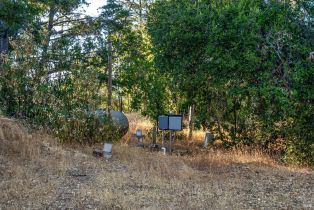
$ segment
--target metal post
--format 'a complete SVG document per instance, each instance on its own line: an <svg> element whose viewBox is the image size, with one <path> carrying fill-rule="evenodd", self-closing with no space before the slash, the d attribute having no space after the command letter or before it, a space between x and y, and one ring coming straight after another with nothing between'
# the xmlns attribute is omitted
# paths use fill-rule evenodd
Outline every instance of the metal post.
<svg viewBox="0 0 314 210"><path fill-rule="evenodd" d="M164 155L166 155L166 149L164 145L164 141L165 135L164 134L164 130L162 130L162 148L161 148Z"/></svg>
<svg viewBox="0 0 314 210"><path fill-rule="evenodd" d="M156 145L157 131L157 126L154 126L153 129L153 142L152 143L154 147Z"/></svg>
<svg viewBox="0 0 314 210"><path fill-rule="evenodd" d="M169 131L169 146L170 154L172 154L172 133L170 129Z"/></svg>
<svg viewBox="0 0 314 210"><path fill-rule="evenodd" d="M164 147L164 130L162 130L162 147Z"/></svg>

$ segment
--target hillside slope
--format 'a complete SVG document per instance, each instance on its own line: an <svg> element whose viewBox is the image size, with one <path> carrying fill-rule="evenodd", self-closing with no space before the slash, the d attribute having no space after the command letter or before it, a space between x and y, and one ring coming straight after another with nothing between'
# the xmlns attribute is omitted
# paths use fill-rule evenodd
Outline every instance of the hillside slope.
<svg viewBox="0 0 314 210"><path fill-rule="evenodd" d="M114 145L113 158L109 161L105 161L101 158L92 156L92 148L75 145L59 145L53 138L41 133L30 133L22 126L14 120L0 117L0 209L314 209L314 171L307 169L295 169L281 166L255 158L235 156L235 153L225 154L214 152L207 154L206 158L165 156L138 148L119 145Z"/></svg>

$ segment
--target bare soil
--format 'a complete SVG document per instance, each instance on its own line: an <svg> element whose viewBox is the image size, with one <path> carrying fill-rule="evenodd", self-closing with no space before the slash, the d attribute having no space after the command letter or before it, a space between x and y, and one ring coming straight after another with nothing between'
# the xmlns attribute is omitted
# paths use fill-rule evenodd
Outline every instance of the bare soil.
<svg viewBox="0 0 314 210"><path fill-rule="evenodd" d="M114 145L113 157L108 161L92 155L93 147L74 145L60 145L52 138L44 134L36 133L30 133L22 126L10 119L0 118L0 209L162 209L314 209L314 173L312 169L306 168L297 168L279 165L266 157L234 152L228 153L210 150L203 154L196 156L185 156L181 157L166 155L156 152L150 152L145 149L118 144Z"/></svg>

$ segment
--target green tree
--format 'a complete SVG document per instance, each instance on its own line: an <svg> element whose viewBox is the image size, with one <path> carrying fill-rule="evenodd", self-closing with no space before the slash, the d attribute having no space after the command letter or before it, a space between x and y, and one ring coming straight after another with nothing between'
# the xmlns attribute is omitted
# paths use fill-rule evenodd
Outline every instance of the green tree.
<svg viewBox="0 0 314 210"><path fill-rule="evenodd" d="M2 64L2 68L6 69L0 77L0 98L1 110L4 114L17 117L22 117L37 125L48 127L63 140L74 140L82 142L93 142L104 138L108 135L98 135L96 131L92 136L90 131L97 130L95 122L89 113L96 109L101 102L99 87L100 81L98 77L104 62L104 58L98 47L100 43L94 41L97 24L91 17L87 17L77 12L77 8L85 2L81 1L31 1L38 9L37 17L32 16L36 23L20 28L16 37L10 41L11 51ZM109 135L110 130L104 128Z"/></svg>
<svg viewBox="0 0 314 210"><path fill-rule="evenodd" d="M160 71L165 72L178 83L177 88L171 90L184 93L183 97L187 103L196 103L197 122L217 131L222 139L231 139L225 143L239 144L257 144L267 148L271 147L278 139L285 139L286 154L297 153L302 150L301 159L310 161L313 156L312 142L313 134L308 126L313 126L311 114L313 110L312 96L309 91L312 91L309 78L313 78L313 62L307 59L313 47L313 30L311 21L313 5L307 1L303 1L296 4L274 1L251 1L247 0L227 1L198 2L179 0L181 1L157 1L152 7L148 21L148 30L152 38L156 65ZM301 132L307 132L306 136L301 137Z"/></svg>

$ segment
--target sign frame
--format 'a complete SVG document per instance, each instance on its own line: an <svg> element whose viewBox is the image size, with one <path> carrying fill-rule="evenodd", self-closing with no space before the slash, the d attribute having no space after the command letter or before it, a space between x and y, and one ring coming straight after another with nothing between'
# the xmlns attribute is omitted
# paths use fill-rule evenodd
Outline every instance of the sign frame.
<svg viewBox="0 0 314 210"><path fill-rule="evenodd" d="M181 131L183 128L183 115L173 114L168 114L166 115L160 115L158 118L158 129L161 130L179 131ZM168 119L168 124L167 128L162 127L161 129L160 124L160 117L167 117ZM173 120L178 119L176 118L180 118L180 123L178 128L172 127L177 124L172 125L170 124L174 122L172 120L171 118L173 118Z"/></svg>
<svg viewBox="0 0 314 210"><path fill-rule="evenodd" d="M158 118L158 129L161 130L168 130L169 126L169 116L167 115L159 115ZM162 122L160 121L163 120Z"/></svg>

